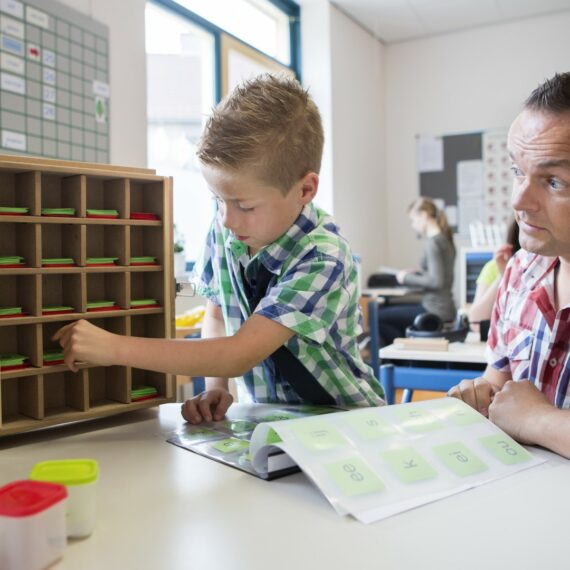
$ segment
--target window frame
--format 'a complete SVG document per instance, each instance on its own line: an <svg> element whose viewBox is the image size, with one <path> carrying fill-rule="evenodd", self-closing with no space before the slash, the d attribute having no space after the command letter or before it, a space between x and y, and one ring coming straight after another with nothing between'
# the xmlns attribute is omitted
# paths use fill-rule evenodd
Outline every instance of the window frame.
<svg viewBox="0 0 570 570"><path fill-rule="evenodd" d="M174 0L147 0L152 3L167 9L188 20L213 35L214 41L214 91L215 103L219 103L223 96L223 63L222 38L226 36L233 45L240 44L248 51L259 54L259 57L274 63L276 68L287 68L291 70L297 79L301 82L300 33L300 6L292 0L267 0L288 16L289 22L290 54L290 64L287 65L221 28L181 5Z"/></svg>

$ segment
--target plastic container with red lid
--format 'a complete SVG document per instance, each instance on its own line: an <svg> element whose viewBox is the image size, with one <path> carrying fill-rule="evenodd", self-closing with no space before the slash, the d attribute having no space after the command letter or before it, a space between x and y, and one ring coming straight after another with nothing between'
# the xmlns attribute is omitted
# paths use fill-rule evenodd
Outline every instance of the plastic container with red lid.
<svg viewBox="0 0 570 570"><path fill-rule="evenodd" d="M67 491L65 486L51 483L25 480L13 482L0 488L0 569L5 570L42 570L62 557L66 543L65 507L67 499Z"/></svg>

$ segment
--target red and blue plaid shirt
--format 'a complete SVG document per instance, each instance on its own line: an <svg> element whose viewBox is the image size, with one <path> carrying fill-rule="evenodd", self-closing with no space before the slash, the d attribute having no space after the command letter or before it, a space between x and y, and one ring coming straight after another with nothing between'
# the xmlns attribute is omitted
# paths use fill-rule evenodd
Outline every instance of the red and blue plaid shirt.
<svg viewBox="0 0 570 570"><path fill-rule="evenodd" d="M511 260L500 285L493 313L487 351L487 361L501 372L510 372L513 380L530 380L543 392L551 403L560 408L570 408L570 393L569 389L570 369L569 347L570 343L570 305L556 311L554 304L555 280L559 258L546 257L520 250Z"/></svg>

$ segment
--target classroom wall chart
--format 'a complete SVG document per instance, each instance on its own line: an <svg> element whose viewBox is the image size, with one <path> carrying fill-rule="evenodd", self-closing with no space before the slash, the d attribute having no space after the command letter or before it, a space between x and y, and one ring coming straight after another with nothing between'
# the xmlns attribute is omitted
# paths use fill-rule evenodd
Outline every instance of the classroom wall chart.
<svg viewBox="0 0 570 570"><path fill-rule="evenodd" d="M108 28L99 22L53 0L0 0L0 152L7 154L24 154L71 160L109 163L109 107L110 101Z"/></svg>

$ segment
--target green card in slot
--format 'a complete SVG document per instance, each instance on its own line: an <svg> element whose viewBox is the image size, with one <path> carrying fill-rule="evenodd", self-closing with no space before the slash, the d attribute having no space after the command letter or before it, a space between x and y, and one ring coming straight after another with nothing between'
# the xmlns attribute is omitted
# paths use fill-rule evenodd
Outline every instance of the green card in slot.
<svg viewBox="0 0 570 570"><path fill-rule="evenodd" d="M138 397L152 395L159 393L156 388L152 386L141 385L137 385L132 388L131 393L131 397Z"/></svg>
<svg viewBox="0 0 570 570"><path fill-rule="evenodd" d="M114 209L87 209L86 211L87 215L98 216L113 217L117 217L120 215L119 214L118 210Z"/></svg>
<svg viewBox="0 0 570 570"><path fill-rule="evenodd" d="M523 447L505 434L498 434L489 436L481 437L480 441L487 450L491 454L502 463L508 465L512 465L524 462L529 460L533 457Z"/></svg>
<svg viewBox="0 0 570 570"><path fill-rule="evenodd" d="M42 208L41 212L43 216L44 215L59 215L74 216L76 212L76 208Z"/></svg>
<svg viewBox="0 0 570 570"><path fill-rule="evenodd" d="M357 496L366 494L379 493L383 491L385 487L381 479L358 457L350 457L348 459L325 465L325 469L344 495L349 496Z"/></svg>
<svg viewBox="0 0 570 570"><path fill-rule="evenodd" d="M157 262L157 258L152 256L139 256L135 257L131 257L130 259L130 263L155 263Z"/></svg>
<svg viewBox="0 0 570 570"><path fill-rule="evenodd" d="M28 213L29 212L29 208L25 207L12 207L0 206L0 214L17 214L24 215Z"/></svg>
<svg viewBox="0 0 570 570"><path fill-rule="evenodd" d="M437 471L412 447L391 450L381 453L381 456L388 466L402 482L409 484L431 479L437 477Z"/></svg>
<svg viewBox="0 0 570 570"><path fill-rule="evenodd" d="M3 256L5 257L0 257L0 265L9 265L22 263L24 261L24 257L20 256Z"/></svg>
<svg viewBox="0 0 570 570"><path fill-rule="evenodd" d="M487 465L482 461L469 449L462 442L455 442L436 446L432 449L436 455L444 464L450 470L460 477L465 477L482 472L488 469Z"/></svg>
<svg viewBox="0 0 570 570"><path fill-rule="evenodd" d="M135 299L131 300L130 305L132 307L144 306L153 305L157 305L159 304L157 300L152 298L148 298L146 299Z"/></svg>
<svg viewBox="0 0 570 570"><path fill-rule="evenodd" d="M53 264L57 265L66 264L73 264L75 263L73 259L74 258L42 258L42 265L49 265Z"/></svg>
<svg viewBox="0 0 570 570"><path fill-rule="evenodd" d="M116 305L115 301L101 300L99 301L88 301L87 304L87 309L101 308L112 307Z"/></svg>
<svg viewBox="0 0 570 570"><path fill-rule="evenodd" d="M46 349L43 354L43 360L47 362L62 360L64 359L64 354L63 350L59 349Z"/></svg>
<svg viewBox="0 0 570 570"><path fill-rule="evenodd" d="M61 305L62 306L55 306L49 305L51 306L43 306L42 309L42 313L51 313L70 312L74 312L74 307Z"/></svg>
<svg viewBox="0 0 570 570"><path fill-rule="evenodd" d="M118 259L118 257L90 257L86 259L86 263L89 265L90 264L114 264Z"/></svg>
<svg viewBox="0 0 570 570"><path fill-rule="evenodd" d="M247 441L235 438L226 438L218 441L211 446L222 453L230 453L238 451L242 451L249 448L249 442Z"/></svg>
<svg viewBox="0 0 570 570"><path fill-rule="evenodd" d="M29 357L24 355L12 353L13 354L0 354L0 367L15 366L21 365L25 363L25 362Z"/></svg>
<svg viewBox="0 0 570 570"><path fill-rule="evenodd" d="M22 314L23 310L22 311L22 307L0 307L0 316L8 316Z"/></svg>

